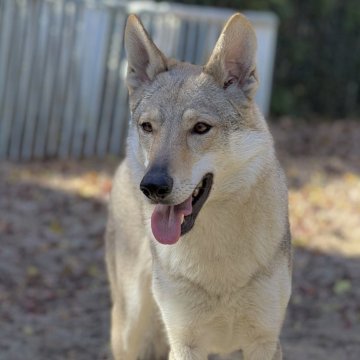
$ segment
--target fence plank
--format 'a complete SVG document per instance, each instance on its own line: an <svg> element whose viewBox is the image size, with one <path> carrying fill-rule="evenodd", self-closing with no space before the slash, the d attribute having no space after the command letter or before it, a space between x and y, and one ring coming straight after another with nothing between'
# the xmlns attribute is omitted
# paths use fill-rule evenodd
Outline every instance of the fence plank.
<svg viewBox="0 0 360 360"><path fill-rule="evenodd" d="M54 11L54 4L46 2L43 11L43 21L41 25L41 31L44 35L41 41L41 52L44 53L43 62L43 67L38 69L42 74L42 80L39 85L39 92L37 120L34 149L34 157L39 158L45 158L45 152L46 136L48 128L49 122L53 83L54 79L54 70L57 59L55 59L55 46L54 42L55 38L54 29L54 25L58 19Z"/></svg>
<svg viewBox="0 0 360 360"><path fill-rule="evenodd" d="M39 118L39 111L42 101L42 97L44 74L47 53L46 53L48 38L48 34L47 27L49 23L48 12L48 7L46 2L39 2L39 6L37 16L34 20L37 24L37 42L36 40L32 72L32 77L29 90L30 91L29 102L27 111L26 124L24 139L24 144L22 152L22 155L25 160L32 158L36 139L39 138L38 130L42 132L41 128L39 129L38 121L42 122Z"/></svg>
<svg viewBox="0 0 360 360"><path fill-rule="evenodd" d="M36 24L33 19L36 8L27 4L26 3L24 24L23 45L24 48L22 57L19 84L19 95L17 100L13 131L11 140L10 159L17 160L21 159L21 151L26 123L26 107L29 95L29 89L31 78L32 60L33 58L35 38L34 34L35 32Z"/></svg>
<svg viewBox="0 0 360 360"><path fill-rule="evenodd" d="M78 43L81 30L82 20L82 9L77 6L73 3L71 3L71 11L70 16L73 17L73 29L72 27L73 38L70 51L69 52L69 80L66 92L65 106L63 124L61 135L59 154L61 158L67 158L70 154L70 149L73 130L77 109L77 101L80 85L80 76L78 68L79 66L79 47Z"/></svg>
<svg viewBox="0 0 360 360"><path fill-rule="evenodd" d="M45 154L49 157L56 155L59 139L59 132L61 121L61 109L63 106L63 97L62 95L65 81L62 77L62 72L63 50L65 31L66 33L65 24L65 12L66 2L59 2L54 5L55 18L53 31L54 33L52 43L53 41L53 58L54 66L52 70L53 76L51 87L51 102L49 111L50 113L48 119L48 129L46 141L43 145L45 148ZM68 74L65 73L65 79Z"/></svg>
<svg viewBox="0 0 360 360"><path fill-rule="evenodd" d="M4 11L3 22L3 26L1 35L0 70L0 148L0 158L7 158L8 146L10 139L11 123L12 119L9 113L8 105L10 88L9 84L11 81L10 62L12 51L12 35L14 34L16 23L16 3L10 0L9 1L5 1L3 11Z"/></svg>
<svg viewBox="0 0 360 360"><path fill-rule="evenodd" d="M22 78L21 73L22 58L24 41L26 18L26 3L22 1L16 1L16 14L14 23L13 36L14 42L11 47L10 52L10 57L8 67L9 77L7 82L9 86L5 97L4 112L4 117L10 120L10 125L8 128L8 150L10 158L14 158L14 157L11 151L15 148L12 144L13 140L17 138L21 129L17 126L19 125L16 121L16 112L19 95L21 88L21 82Z"/></svg>

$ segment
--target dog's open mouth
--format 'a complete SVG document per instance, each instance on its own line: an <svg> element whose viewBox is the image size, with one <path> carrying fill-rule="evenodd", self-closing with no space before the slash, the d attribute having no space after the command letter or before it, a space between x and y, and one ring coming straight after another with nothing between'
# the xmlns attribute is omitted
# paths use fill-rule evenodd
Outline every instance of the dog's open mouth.
<svg viewBox="0 0 360 360"><path fill-rule="evenodd" d="M183 202L177 205L171 205L157 204L151 218L151 225L153 234L157 241L163 244L173 244L177 242L181 236L190 231L194 225L196 218L209 195L213 182L213 174L206 174L197 186L190 197Z"/></svg>

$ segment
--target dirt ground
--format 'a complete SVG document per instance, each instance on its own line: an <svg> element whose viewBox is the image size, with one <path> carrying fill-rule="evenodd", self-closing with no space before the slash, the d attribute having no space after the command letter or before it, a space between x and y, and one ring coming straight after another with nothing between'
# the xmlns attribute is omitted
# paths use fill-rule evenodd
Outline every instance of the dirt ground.
<svg viewBox="0 0 360 360"><path fill-rule="evenodd" d="M0 163L0 360L108 359L109 317L109 295L103 259L104 246L103 237L106 214L106 204L117 159L73 162L67 161L34 162L25 164ZM293 284L293 293L282 335L285 360L360 360L360 122L347 121L330 123L308 124L283 118L272 126L278 149L279 156L288 176L291 225L295 248Z"/></svg>

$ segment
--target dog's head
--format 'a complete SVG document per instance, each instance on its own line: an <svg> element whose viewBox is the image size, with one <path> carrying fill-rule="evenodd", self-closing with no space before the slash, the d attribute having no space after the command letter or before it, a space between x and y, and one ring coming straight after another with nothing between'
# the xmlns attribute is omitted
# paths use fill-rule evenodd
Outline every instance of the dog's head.
<svg viewBox="0 0 360 360"><path fill-rule="evenodd" d="M258 82L255 63L256 47L256 36L250 23L242 14L237 14L230 18L221 34L209 60L204 67L179 62L165 57L152 41L138 18L132 14L128 19L125 32L125 43L128 59L128 74L127 81L130 97L130 106L132 118L129 133L128 154L132 159L141 190L149 201L155 205L152 217L152 228L155 238L162 243L175 243L181 235L191 230L198 214L207 199L233 197L236 192L246 191L246 184L252 181L261 165L271 141L266 125L253 102Z"/></svg>

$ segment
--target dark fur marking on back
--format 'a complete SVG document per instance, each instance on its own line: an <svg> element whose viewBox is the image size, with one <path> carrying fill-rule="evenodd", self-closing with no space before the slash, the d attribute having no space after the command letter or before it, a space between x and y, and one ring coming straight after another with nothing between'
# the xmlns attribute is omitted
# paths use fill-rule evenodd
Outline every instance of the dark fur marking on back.
<svg viewBox="0 0 360 360"><path fill-rule="evenodd" d="M292 262L292 253L291 242L291 238L290 225L288 220L287 222L285 232L283 236L282 240L280 243L280 250L288 259L288 264L289 268L291 268Z"/></svg>

